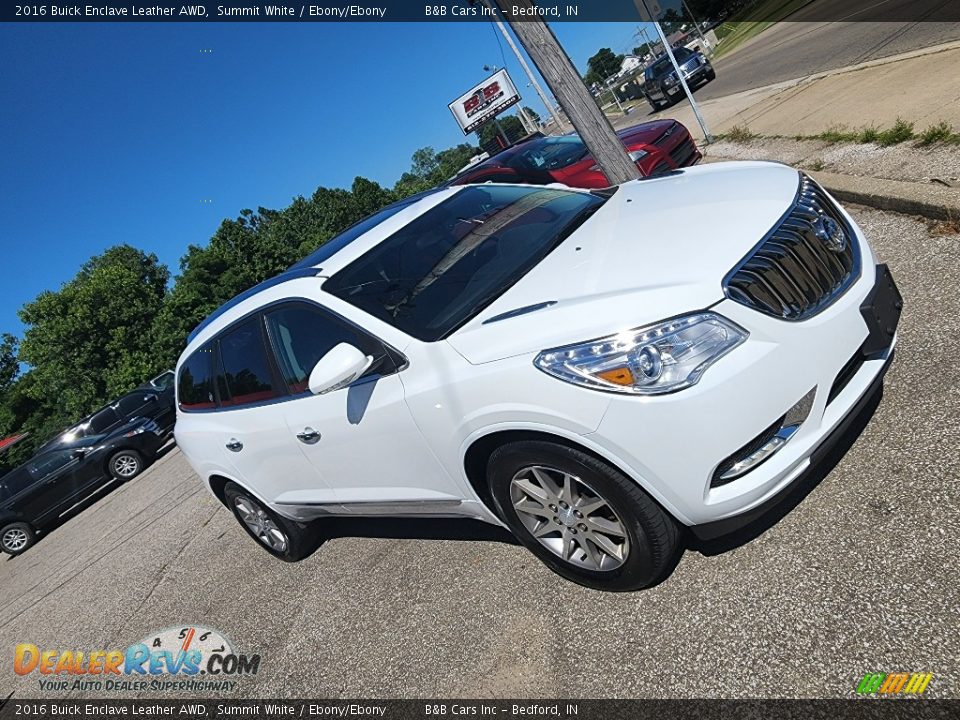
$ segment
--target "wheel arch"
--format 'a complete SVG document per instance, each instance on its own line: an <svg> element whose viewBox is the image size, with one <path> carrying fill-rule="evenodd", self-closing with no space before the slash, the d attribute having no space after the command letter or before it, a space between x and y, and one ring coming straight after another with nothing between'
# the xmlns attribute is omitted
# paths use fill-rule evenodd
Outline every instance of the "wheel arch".
<svg viewBox="0 0 960 720"><path fill-rule="evenodd" d="M681 524L690 525L689 521L681 514L664 502L662 497L644 481L628 470L624 466L617 458L608 456L584 443L550 430L517 429L496 430L473 440L465 451L463 459L464 471L472 489L492 514L501 520L487 486L486 473L489 458L497 448L509 443L524 441L538 441L549 442L576 450L592 457L612 467L633 481L670 515Z"/></svg>

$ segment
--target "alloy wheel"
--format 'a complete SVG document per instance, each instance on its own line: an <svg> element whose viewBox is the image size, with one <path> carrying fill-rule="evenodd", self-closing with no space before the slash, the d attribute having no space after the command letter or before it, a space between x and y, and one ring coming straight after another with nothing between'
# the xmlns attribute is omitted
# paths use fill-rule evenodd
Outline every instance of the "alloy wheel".
<svg viewBox="0 0 960 720"><path fill-rule="evenodd" d="M22 528L10 528L4 533L1 541L4 549L11 552L18 552L23 549L30 540L27 534Z"/></svg>
<svg viewBox="0 0 960 720"><path fill-rule="evenodd" d="M242 521L258 540L272 550L279 553L285 552L288 546L287 537L263 509L254 504L248 497L238 496L234 500L234 505Z"/></svg>
<svg viewBox="0 0 960 720"><path fill-rule="evenodd" d="M114 471L116 475L122 478L131 478L139 471L139 463L137 459L130 455L121 455L114 460Z"/></svg>
<svg viewBox="0 0 960 720"><path fill-rule="evenodd" d="M541 544L566 562L594 571L609 571L620 567L626 560L630 549L628 536L625 525L604 498L579 477L555 468L539 465L523 468L513 478L510 485L510 497L519 519L524 526Z"/></svg>

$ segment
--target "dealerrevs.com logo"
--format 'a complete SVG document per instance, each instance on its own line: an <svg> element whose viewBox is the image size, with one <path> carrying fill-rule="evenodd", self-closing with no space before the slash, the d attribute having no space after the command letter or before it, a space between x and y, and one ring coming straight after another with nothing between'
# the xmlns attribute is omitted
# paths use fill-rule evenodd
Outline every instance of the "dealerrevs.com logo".
<svg viewBox="0 0 960 720"><path fill-rule="evenodd" d="M37 674L40 688L45 691L72 690L96 691L233 690L237 685L236 677L256 675L260 668L260 655L237 653L230 642L218 631L197 626L166 628L152 634L124 649L65 650L45 649L30 643L17 644L14 655L14 671L21 676Z"/></svg>
<svg viewBox="0 0 960 720"><path fill-rule="evenodd" d="M878 694L882 696L905 695L920 695L926 690L933 677L932 673L913 673L902 672L898 673L867 673L859 683L856 690L857 694L864 695Z"/></svg>

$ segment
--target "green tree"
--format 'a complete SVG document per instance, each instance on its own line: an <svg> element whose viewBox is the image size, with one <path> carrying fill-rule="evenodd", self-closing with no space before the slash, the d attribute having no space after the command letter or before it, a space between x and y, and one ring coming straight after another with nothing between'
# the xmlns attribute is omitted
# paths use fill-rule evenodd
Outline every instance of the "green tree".
<svg viewBox="0 0 960 720"><path fill-rule="evenodd" d="M0 337L0 398L7 392L19 373L19 362L17 358L18 341L14 336L8 333L3 333Z"/></svg>
<svg viewBox="0 0 960 720"><path fill-rule="evenodd" d="M621 68L625 56L621 54L614 54L610 48L601 48L597 53L588 60L588 71L584 79L587 84L602 83L611 76L616 74Z"/></svg>
<svg viewBox="0 0 960 720"><path fill-rule="evenodd" d="M46 291L22 308L19 314L26 327L19 351L19 360L32 366L24 389L28 396L44 405L53 397L57 403L54 416L57 421L67 421L91 411L100 403L127 390L161 368L152 352L151 325L163 304L170 272L153 254L148 255L128 245L119 245L86 262L74 278L56 291Z"/></svg>
<svg viewBox="0 0 960 720"><path fill-rule="evenodd" d="M527 115L538 123L541 121L541 116L534 110L528 106L524 106L523 109Z"/></svg>

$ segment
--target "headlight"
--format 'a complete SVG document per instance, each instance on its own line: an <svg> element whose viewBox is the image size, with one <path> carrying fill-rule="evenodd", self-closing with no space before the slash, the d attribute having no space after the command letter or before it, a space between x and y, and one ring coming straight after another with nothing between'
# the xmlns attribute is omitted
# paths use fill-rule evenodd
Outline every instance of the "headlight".
<svg viewBox="0 0 960 720"><path fill-rule="evenodd" d="M571 383L599 390L631 394L652 395L668 393L695 385L707 368L746 339L749 333L730 321L710 311L685 316L654 325L636 329L584 343L542 351L533 363L544 372Z"/></svg>
<svg viewBox="0 0 960 720"><path fill-rule="evenodd" d="M648 151L640 149L628 152L630 158L635 162L637 162L649 155Z"/></svg>
<svg viewBox="0 0 960 720"><path fill-rule="evenodd" d="M673 85L678 81L677 77L675 73L672 73L664 78L664 86L669 86Z"/></svg>

